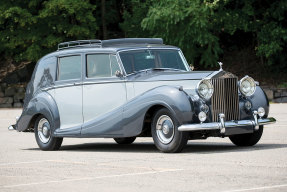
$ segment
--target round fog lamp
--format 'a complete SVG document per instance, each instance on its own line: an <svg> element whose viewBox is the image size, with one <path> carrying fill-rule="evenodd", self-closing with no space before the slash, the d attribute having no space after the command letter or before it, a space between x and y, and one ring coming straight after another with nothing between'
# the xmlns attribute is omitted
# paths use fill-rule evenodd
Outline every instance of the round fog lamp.
<svg viewBox="0 0 287 192"><path fill-rule="evenodd" d="M259 107L258 109L258 113L259 117L263 117L265 114L265 109L263 107Z"/></svg>
<svg viewBox="0 0 287 192"><path fill-rule="evenodd" d="M205 112L201 111L198 115L199 120L202 122L203 122L207 119L205 118L207 117Z"/></svg>

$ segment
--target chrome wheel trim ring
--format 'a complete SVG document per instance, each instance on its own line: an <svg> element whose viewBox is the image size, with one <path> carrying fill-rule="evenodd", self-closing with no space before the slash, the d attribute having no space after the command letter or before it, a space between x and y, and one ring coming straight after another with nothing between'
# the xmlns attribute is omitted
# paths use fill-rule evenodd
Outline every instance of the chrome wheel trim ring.
<svg viewBox="0 0 287 192"><path fill-rule="evenodd" d="M175 131L174 125L172 120L169 116L165 115L163 115L159 117L156 124L156 132L157 136L161 143L166 144L168 144L173 140Z"/></svg>
<svg viewBox="0 0 287 192"><path fill-rule="evenodd" d="M38 136L41 142L45 144L48 143L51 137L50 130L50 125L47 119L46 118L42 118L42 120L41 118L38 124L37 131L38 129Z"/></svg>

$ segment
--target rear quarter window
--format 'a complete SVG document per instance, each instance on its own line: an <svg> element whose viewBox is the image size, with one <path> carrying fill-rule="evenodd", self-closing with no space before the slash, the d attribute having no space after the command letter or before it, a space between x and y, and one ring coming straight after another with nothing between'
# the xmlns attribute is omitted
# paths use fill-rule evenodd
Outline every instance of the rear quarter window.
<svg viewBox="0 0 287 192"><path fill-rule="evenodd" d="M58 79L56 80L64 80L79 79L81 78L82 70L81 61L81 57L80 55L76 55L74 56L70 56L60 57L58 60Z"/></svg>
<svg viewBox="0 0 287 192"><path fill-rule="evenodd" d="M54 84L55 80L56 72L56 61L57 61L56 57L51 57L41 60L40 61L35 71L35 75L33 81L33 85L34 89L37 89L50 86Z"/></svg>

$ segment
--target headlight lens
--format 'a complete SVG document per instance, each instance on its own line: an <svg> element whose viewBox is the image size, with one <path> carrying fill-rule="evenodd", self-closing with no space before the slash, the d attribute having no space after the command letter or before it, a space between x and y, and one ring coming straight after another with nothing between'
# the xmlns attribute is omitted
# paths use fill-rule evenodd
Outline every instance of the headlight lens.
<svg viewBox="0 0 287 192"><path fill-rule="evenodd" d="M213 93L213 86L209 80L203 79L205 80L200 81L197 87L197 92L199 95L201 97L207 100L210 99Z"/></svg>
<svg viewBox="0 0 287 192"><path fill-rule="evenodd" d="M245 77L240 80L240 84L239 89L240 87L240 92L245 96L252 96L254 93L256 89L256 84L252 77L247 76Z"/></svg>

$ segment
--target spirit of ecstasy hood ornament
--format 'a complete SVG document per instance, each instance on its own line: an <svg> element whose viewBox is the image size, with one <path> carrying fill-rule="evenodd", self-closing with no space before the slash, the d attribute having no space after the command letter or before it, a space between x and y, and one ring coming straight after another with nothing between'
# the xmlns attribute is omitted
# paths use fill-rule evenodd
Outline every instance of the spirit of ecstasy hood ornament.
<svg viewBox="0 0 287 192"><path fill-rule="evenodd" d="M222 62L218 62L218 63L220 66L220 67L219 71L223 71L223 67L222 69L223 63Z"/></svg>

